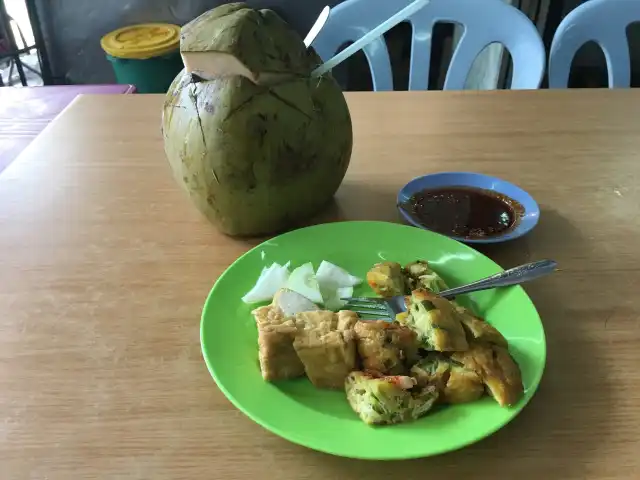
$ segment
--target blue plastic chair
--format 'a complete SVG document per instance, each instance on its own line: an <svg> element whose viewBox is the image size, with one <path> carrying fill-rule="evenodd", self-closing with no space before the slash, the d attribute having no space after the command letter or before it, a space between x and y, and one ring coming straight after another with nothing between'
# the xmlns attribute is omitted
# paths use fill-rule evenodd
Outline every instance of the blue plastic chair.
<svg viewBox="0 0 640 480"><path fill-rule="evenodd" d="M548 76L550 88L567 88L571 66L576 53L584 44L590 41L596 42L603 51L607 63L609 88L624 87L630 87L630 56L626 30L629 24L640 20L640 0L590 0L572 10L563 20L554 35L550 52Z"/></svg>
<svg viewBox="0 0 640 480"><path fill-rule="evenodd" d="M544 73L546 58L544 46L537 29L524 13L500 0L432 0L427 6L407 19L413 30L409 84L409 90L428 90L432 31L435 24L441 22L460 24L464 30L451 61L444 85L445 90L459 90L464 88L466 79L476 57L488 44L499 42L511 53L513 62L512 89L535 89L539 87ZM346 42L353 42L409 4L412 0L347 0L332 9L328 20L312 45L323 60L327 62ZM374 91L393 90L392 69L384 37L380 37L369 44L364 51L370 66Z"/></svg>

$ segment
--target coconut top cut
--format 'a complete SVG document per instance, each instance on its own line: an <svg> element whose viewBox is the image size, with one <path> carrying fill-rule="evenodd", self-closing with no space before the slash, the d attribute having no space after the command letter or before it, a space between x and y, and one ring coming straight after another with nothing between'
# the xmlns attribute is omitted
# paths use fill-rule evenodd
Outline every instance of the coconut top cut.
<svg viewBox="0 0 640 480"><path fill-rule="evenodd" d="M280 80L284 77L299 76L308 76L320 62L318 57L312 50L308 50L299 35L283 20L271 10L255 10L242 3L231 3L206 12L182 27L180 49L186 70L207 80L222 76L240 75L262 84Z"/></svg>

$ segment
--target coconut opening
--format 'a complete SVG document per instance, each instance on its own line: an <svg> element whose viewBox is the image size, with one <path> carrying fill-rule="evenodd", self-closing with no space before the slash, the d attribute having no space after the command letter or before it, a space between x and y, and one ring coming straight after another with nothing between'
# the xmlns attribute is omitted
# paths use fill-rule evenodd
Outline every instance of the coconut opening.
<svg viewBox="0 0 640 480"><path fill-rule="evenodd" d="M242 76L247 78L257 84L274 84L292 77L292 74L284 73L263 72L255 74L250 71L241 61L231 54L218 52L181 52L183 63L187 72L198 76L205 80L212 80L216 78L232 76Z"/></svg>
<svg viewBox="0 0 640 480"><path fill-rule="evenodd" d="M214 78L228 76L243 76L250 79L255 83L256 79L252 72L235 57L229 54L216 52L181 52L182 59L187 72L198 75L206 80L213 80Z"/></svg>

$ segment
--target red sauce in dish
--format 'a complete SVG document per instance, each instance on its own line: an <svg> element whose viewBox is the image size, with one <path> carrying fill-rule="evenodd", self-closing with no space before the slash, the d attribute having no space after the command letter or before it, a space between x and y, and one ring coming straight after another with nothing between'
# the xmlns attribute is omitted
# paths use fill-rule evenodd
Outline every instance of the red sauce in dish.
<svg viewBox="0 0 640 480"><path fill-rule="evenodd" d="M525 209L516 201L498 192L470 187L451 186L431 189L425 189L413 195L407 203L402 206L413 218L428 229L447 235L470 239L477 239L498 236L507 232L516 227Z"/></svg>

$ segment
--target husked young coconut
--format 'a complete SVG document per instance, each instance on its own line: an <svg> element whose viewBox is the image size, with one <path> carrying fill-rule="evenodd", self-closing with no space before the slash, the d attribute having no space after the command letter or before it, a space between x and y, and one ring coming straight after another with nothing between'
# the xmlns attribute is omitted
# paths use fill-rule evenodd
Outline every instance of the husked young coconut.
<svg viewBox="0 0 640 480"><path fill-rule="evenodd" d="M231 235L259 235L286 229L315 214L330 201L343 179L349 163L352 147L352 129L348 108L341 90L330 74L313 79L310 72L322 62L312 49L307 50L302 40L290 26L270 10L254 10L241 3L225 4L207 12L183 27L181 33L181 52L185 67L169 88L163 110L163 134L166 154L176 179L184 187L199 210L222 231Z"/></svg>

